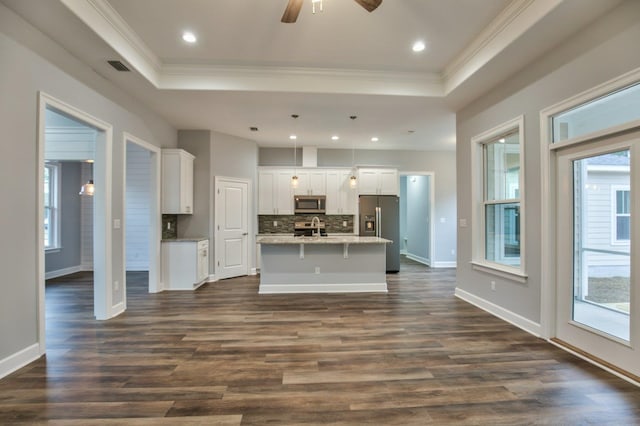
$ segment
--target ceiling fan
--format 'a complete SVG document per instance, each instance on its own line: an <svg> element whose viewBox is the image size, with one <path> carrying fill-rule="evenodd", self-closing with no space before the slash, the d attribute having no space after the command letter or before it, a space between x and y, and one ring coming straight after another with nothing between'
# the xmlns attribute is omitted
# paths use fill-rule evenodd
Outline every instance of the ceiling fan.
<svg viewBox="0 0 640 426"><path fill-rule="evenodd" d="M300 11L304 0L289 0L287 6L281 19L281 22L286 23L295 23ZM374 11L382 2L382 0L353 0L369 12Z"/></svg>

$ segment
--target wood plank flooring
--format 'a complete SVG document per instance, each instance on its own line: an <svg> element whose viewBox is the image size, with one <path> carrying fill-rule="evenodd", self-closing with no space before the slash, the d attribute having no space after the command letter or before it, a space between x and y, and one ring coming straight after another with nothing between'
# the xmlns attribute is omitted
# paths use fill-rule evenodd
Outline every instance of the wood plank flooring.
<svg viewBox="0 0 640 426"><path fill-rule="evenodd" d="M455 270L430 269L405 259L400 273L389 275L389 294L287 295L258 295L258 277L245 277L208 284L193 292L146 293L145 273L128 274L128 311L116 319L100 322L93 320L91 277L82 273L54 280L47 285L47 356L0 380L0 424L129 425L303 425L320 424L343 425L502 425L525 424L580 425L585 424L640 425L640 389L627 383L454 297Z"/></svg>

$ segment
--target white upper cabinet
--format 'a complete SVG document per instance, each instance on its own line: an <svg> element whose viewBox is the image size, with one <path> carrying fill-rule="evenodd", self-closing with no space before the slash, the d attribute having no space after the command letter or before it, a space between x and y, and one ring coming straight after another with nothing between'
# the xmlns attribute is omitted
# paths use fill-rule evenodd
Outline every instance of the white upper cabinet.
<svg viewBox="0 0 640 426"><path fill-rule="evenodd" d="M294 189L294 195L326 195L327 188L326 185L326 170L298 170L294 171L298 177L298 187Z"/></svg>
<svg viewBox="0 0 640 426"><path fill-rule="evenodd" d="M331 170L326 170L326 214L341 214L348 215L355 214L356 210L356 189L349 186L351 171L343 169L333 169Z"/></svg>
<svg viewBox="0 0 640 426"><path fill-rule="evenodd" d="M270 169L268 170L260 170L258 174L258 213L266 215L288 215L293 214L293 192L291 184L291 179L293 175L293 170L289 169Z"/></svg>
<svg viewBox="0 0 640 426"><path fill-rule="evenodd" d="M192 214L193 210L194 162L195 158L192 154L180 149L164 149L162 152L162 214Z"/></svg>
<svg viewBox="0 0 640 426"><path fill-rule="evenodd" d="M358 170L358 193L362 195L398 195L399 191L399 179L397 169L363 168Z"/></svg>

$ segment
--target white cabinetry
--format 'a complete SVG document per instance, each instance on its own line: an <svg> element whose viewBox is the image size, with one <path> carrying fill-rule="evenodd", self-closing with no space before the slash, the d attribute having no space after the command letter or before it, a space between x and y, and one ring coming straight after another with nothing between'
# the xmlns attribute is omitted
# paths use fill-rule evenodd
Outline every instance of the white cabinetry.
<svg viewBox="0 0 640 426"><path fill-rule="evenodd" d="M272 169L268 170L260 170L258 175L258 210L259 214L270 215L289 215L293 214L293 193L291 185L291 179L293 175L293 170L289 169Z"/></svg>
<svg viewBox="0 0 640 426"><path fill-rule="evenodd" d="M358 182L359 194L364 195L398 195L399 191L399 182L397 169L361 168L358 172Z"/></svg>
<svg viewBox="0 0 640 426"><path fill-rule="evenodd" d="M350 187L350 182L351 170L345 169L331 169L326 171L326 214L341 214L348 215L355 214L356 210L356 189Z"/></svg>
<svg viewBox="0 0 640 426"><path fill-rule="evenodd" d="M295 172L298 177L298 187L294 189L294 195L326 195L326 174L325 170L310 170L306 171L296 170Z"/></svg>
<svg viewBox="0 0 640 426"><path fill-rule="evenodd" d="M168 290L193 290L208 280L209 272L209 240L186 240L163 241L161 253L162 261L162 279L164 284L164 288Z"/></svg>
<svg viewBox="0 0 640 426"><path fill-rule="evenodd" d="M193 191L194 179L193 174L195 157L186 151L179 149L164 149L162 152L162 214L193 214Z"/></svg>

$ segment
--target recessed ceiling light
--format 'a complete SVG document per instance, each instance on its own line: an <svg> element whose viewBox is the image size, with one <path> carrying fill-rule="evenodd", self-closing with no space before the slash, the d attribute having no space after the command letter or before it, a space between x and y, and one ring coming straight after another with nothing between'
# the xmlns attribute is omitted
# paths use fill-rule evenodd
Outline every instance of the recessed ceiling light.
<svg viewBox="0 0 640 426"><path fill-rule="evenodd" d="M289 136L289 139L292 140L296 140L297 138L297 136L292 134L292 135Z"/></svg>
<svg viewBox="0 0 640 426"><path fill-rule="evenodd" d="M426 46L424 42L419 40L419 41L414 42L412 49L415 52L420 52L424 50L425 50Z"/></svg>
<svg viewBox="0 0 640 426"><path fill-rule="evenodd" d="M373 142L378 142L379 140L379 138L377 137L372 137L371 140Z"/></svg>
<svg viewBox="0 0 640 426"><path fill-rule="evenodd" d="M339 140L339 136L335 135L334 134L331 138L331 140L335 141Z"/></svg>
<svg viewBox="0 0 640 426"><path fill-rule="evenodd" d="M196 42L197 40L196 36L192 32L186 31L182 34L182 39L186 42L191 44Z"/></svg>

